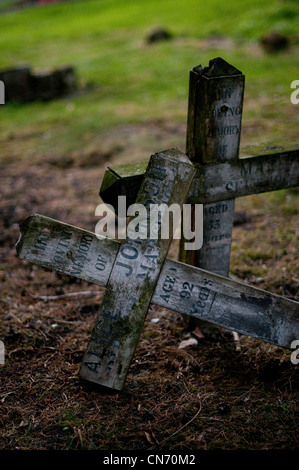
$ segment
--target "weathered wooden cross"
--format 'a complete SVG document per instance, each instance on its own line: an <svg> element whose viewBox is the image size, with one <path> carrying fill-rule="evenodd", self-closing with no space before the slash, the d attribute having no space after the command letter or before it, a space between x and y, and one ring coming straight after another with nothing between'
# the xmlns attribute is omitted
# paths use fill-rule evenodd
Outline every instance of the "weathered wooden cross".
<svg viewBox="0 0 299 470"><path fill-rule="evenodd" d="M194 162L201 164L194 167L186 156L177 150L169 150L152 156L150 163L107 169L100 192L104 201L117 206L117 195L127 195L127 205L137 202L144 205L165 203L169 204L204 203L204 245L198 258L198 252L187 253L181 250L181 259L191 264L199 264L203 270L181 262L171 261L166 257L171 239L137 239L128 237L121 243L107 239L100 239L93 233L38 215L31 216L21 226L21 237L17 245L18 254L22 259L107 287L80 370L80 377L119 390L123 387L150 302L171 309L194 318L207 320L215 324L289 349L293 340L299 337L298 303L225 278L228 272L234 205L234 197L298 185L298 151L242 159L238 159L244 79L242 73L220 59L215 59L206 70L198 67L191 72L187 140L187 150Z"/></svg>
<svg viewBox="0 0 299 470"><path fill-rule="evenodd" d="M122 389L144 322L150 303L154 304L252 336L285 348L290 348L293 340L299 338L298 303L177 261L166 259L170 239L161 239L161 233L154 239L138 239L127 237L122 243L107 238L101 239L95 234L37 214L25 220L21 225L21 236L17 244L17 253L21 259L106 287L104 296L80 370L80 376L85 379L118 390ZM175 148L152 155L135 201L147 207L151 204L183 204L196 171L187 157Z"/></svg>

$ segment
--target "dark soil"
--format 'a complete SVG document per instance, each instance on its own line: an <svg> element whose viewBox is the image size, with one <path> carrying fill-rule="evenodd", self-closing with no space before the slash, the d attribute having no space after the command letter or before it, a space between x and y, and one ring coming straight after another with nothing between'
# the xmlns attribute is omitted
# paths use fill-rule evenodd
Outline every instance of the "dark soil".
<svg viewBox="0 0 299 470"><path fill-rule="evenodd" d="M6 348L5 365L0 366L1 387L0 394L0 449L60 450L73 449L145 450L248 449L254 450L285 449L298 449L298 431L295 420L298 409L298 367L290 361L290 352L241 335L239 351L231 333L207 324L200 325L204 336L197 345L178 349L185 333L186 321L180 315L152 305L123 390L117 393L79 382L78 371L103 294L98 287L45 270L16 258L15 244L18 239L18 224L31 213L37 212L92 231L97 221L94 215L95 207L101 202L98 193L106 162L99 159L92 166L66 164L56 165L45 159L38 164L6 162L1 168L1 243L0 250L1 270L0 337ZM295 227L299 220L290 191L273 201L265 196L245 198L237 204L237 209L248 214L235 226L231 266L232 275L261 288L298 300L298 268ZM39 297L87 290L97 291L89 295L46 301ZM176 256L177 247L174 243L169 256Z"/></svg>

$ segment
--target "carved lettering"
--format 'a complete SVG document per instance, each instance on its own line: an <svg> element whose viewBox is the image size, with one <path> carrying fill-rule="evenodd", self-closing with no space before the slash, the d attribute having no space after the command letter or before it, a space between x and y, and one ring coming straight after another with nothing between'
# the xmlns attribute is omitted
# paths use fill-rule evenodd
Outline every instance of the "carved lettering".
<svg viewBox="0 0 299 470"><path fill-rule="evenodd" d="M222 105L212 110L210 117L211 116L213 118L218 117L219 118L225 117L240 116L242 113L242 107L240 106L232 106Z"/></svg>
<svg viewBox="0 0 299 470"><path fill-rule="evenodd" d="M180 293L180 297L184 299L189 299L191 297L193 289L194 289L194 284L192 284L188 282L184 282L183 285L183 289Z"/></svg>
<svg viewBox="0 0 299 470"><path fill-rule="evenodd" d="M98 362L84 361L84 365L90 370L94 373L97 373L97 369L101 367L102 363L100 362ZM89 351L88 354L94 354L93 352Z"/></svg>
<svg viewBox="0 0 299 470"><path fill-rule="evenodd" d="M63 232L59 241L54 255L53 262L59 265L63 265L65 261L66 257L67 250L70 244L72 236L71 233L67 232Z"/></svg>
<svg viewBox="0 0 299 470"><path fill-rule="evenodd" d="M226 212L228 208L227 204L223 203L224 204L219 203L221 204L215 204L217 205L206 207L208 206L204 206L204 214L205 216L217 214L224 213Z"/></svg>
<svg viewBox="0 0 299 470"><path fill-rule="evenodd" d="M70 274L74 276L80 276L82 272L84 265L84 264L87 259L87 255L90 247L93 240L93 236L90 234L84 233L79 244L77 252Z"/></svg>
<svg viewBox="0 0 299 470"><path fill-rule="evenodd" d="M242 170L244 177L245 178L227 182L225 185L225 189L228 191L233 191L235 192L239 190L243 190L246 188L258 188L258 186L263 184L263 179L258 176L260 175L251 175L250 165L248 168L242 166ZM268 174L267 179L267 186L270 188L272 184L276 185L282 182L285 175L275 172L271 173L273 174ZM256 193L260 192L257 189ZM261 171L265 171L264 169Z"/></svg>
<svg viewBox="0 0 299 470"><path fill-rule="evenodd" d="M159 194L160 190L160 188L158 184L154 183L149 180L145 182L144 191L145 193L153 196L157 196Z"/></svg>
<svg viewBox="0 0 299 470"><path fill-rule="evenodd" d="M221 241L226 240L231 240L231 234L229 233L222 233L224 234L220 234L209 236L204 236L203 240L203 244L209 244L209 243Z"/></svg>
<svg viewBox="0 0 299 470"><path fill-rule="evenodd" d="M117 261L116 264L118 266L124 267L128 272L126 273L126 277L130 277L131 276L133 272L133 268L129 264L123 263L119 261Z"/></svg>
<svg viewBox="0 0 299 470"><path fill-rule="evenodd" d="M213 127L211 126L208 131L208 137L212 138L223 137L230 135L235 135L239 134L239 127L236 125L229 125L231 126L217 127Z"/></svg>
<svg viewBox="0 0 299 470"><path fill-rule="evenodd" d="M140 268L145 272L139 273L137 275L137 277L144 277L148 271L154 271L157 267L158 255L156 254L144 254L144 256L145 260L142 261L149 261L150 264L147 264L141 263Z"/></svg>
<svg viewBox="0 0 299 470"><path fill-rule="evenodd" d="M43 252L46 250L47 245L50 240L50 237L47 235L43 233L41 233L33 246L33 248L40 252L40 251Z"/></svg>
<svg viewBox="0 0 299 470"><path fill-rule="evenodd" d="M225 88L221 88L220 91L220 98L223 99L227 99L231 98L231 97L233 90L231 87L227 87Z"/></svg>
<svg viewBox="0 0 299 470"><path fill-rule="evenodd" d="M139 253L136 247L125 244L127 245L123 245L120 251L121 255L126 258L132 260L137 258Z"/></svg>
<svg viewBox="0 0 299 470"><path fill-rule="evenodd" d="M95 263L95 268L100 271L101 271L105 270L107 263L107 261L100 253L97 258L96 265Z"/></svg>
<svg viewBox="0 0 299 470"><path fill-rule="evenodd" d="M220 157L218 158L223 158L227 156L227 149L228 145L220 145L217 147L216 154Z"/></svg>
<svg viewBox="0 0 299 470"><path fill-rule="evenodd" d="M171 277L168 275L167 275L163 285L163 291L166 292L172 292L174 284L177 278Z"/></svg>
<svg viewBox="0 0 299 470"><path fill-rule="evenodd" d="M190 315L194 315L198 314L203 315L204 312L208 306L209 310L210 310L216 294L213 295L210 289L209 288L204 286L199 288L197 299L192 305L191 312L190 310ZM211 300L209 303L207 301Z"/></svg>
<svg viewBox="0 0 299 470"><path fill-rule="evenodd" d="M165 168L156 166L158 167L156 167L151 169L151 171L149 175L149 178L153 178L159 180L159 181L163 181L165 178L167 174L167 172Z"/></svg>

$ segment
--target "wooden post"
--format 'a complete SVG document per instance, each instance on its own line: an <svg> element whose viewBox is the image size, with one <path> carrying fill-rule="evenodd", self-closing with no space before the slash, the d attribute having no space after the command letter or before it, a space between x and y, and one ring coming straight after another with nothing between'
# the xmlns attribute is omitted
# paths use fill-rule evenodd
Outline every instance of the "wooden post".
<svg viewBox="0 0 299 470"><path fill-rule="evenodd" d="M238 159L244 87L244 75L238 70L220 58L211 60L208 68L196 67L190 73L190 80L186 148L187 154L193 163L197 163L203 166L216 162L234 161ZM201 249L196 251L187 251L183 249L184 239L181 239L179 259L184 262L224 276L228 276L234 212L234 198L229 198L221 201L204 204L203 211L203 245Z"/></svg>
<svg viewBox="0 0 299 470"><path fill-rule="evenodd" d="M292 341L299 338L299 303L200 269L177 261L166 259L161 270L151 301L155 304L188 315L192 318L205 320L218 325L290 350ZM120 246L119 241L104 239L99 240L95 234L37 214L28 218L21 226L21 236L17 246L17 252L20 258L35 264L77 277L107 288L112 269L115 264ZM82 257L82 248L86 246L87 239L89 248Z"/></svg>
<svg viewBox="0 0 299 470"><path fill-rule="evenodd" d="M115 389L120 390L123 386L130 364L159 275L172 238L162 239L160 233L157 239L133 239L128 236L122 243L113 266L99 314L94 327L89 344L85 353L80 371L81 378ZM144 179L137 197L136 203L149 208L149 204L177 204L181 207L184 202L196 171L186 156L176 149L155 154L151 158Z"/></svg>

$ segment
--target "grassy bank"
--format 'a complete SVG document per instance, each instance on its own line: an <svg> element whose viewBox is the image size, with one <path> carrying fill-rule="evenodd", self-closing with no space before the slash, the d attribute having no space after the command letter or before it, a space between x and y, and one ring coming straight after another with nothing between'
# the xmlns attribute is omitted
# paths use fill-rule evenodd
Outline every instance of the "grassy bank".
<svg viewBox="0 0 299 470"><path fill-rule="evenodd" d="M298 113L295 106L290 103L290 82L297 78L296 20L299 16L299 8L296 2L251 1L239 2L234 0L228 4L216 0L206 3L190 0L174 3L166 0L137 2L117 0L89 0L61 3L4 14L0 18L1 69L29 63L36 70L43 70L67 64L74 64L80 84L80 91L71 97L46 103L34 103L23 105L6 105L1 108L0 134L3 158L32 158L42 154L60 155L93 144L98 147L101 133L113 127L157 120L186 123L189 70L198 64L207 65L210 59L219 55L246 74L243 142L287 138L294 139ZM286 51L272 55L266 54L259 44L260 37L271 29L289 35L292 46ZM148 32L159 25L167 28L173 35L171 40L149 45L145 42ZM174 145L181 145L182 139L174 139Z"/></svg>

